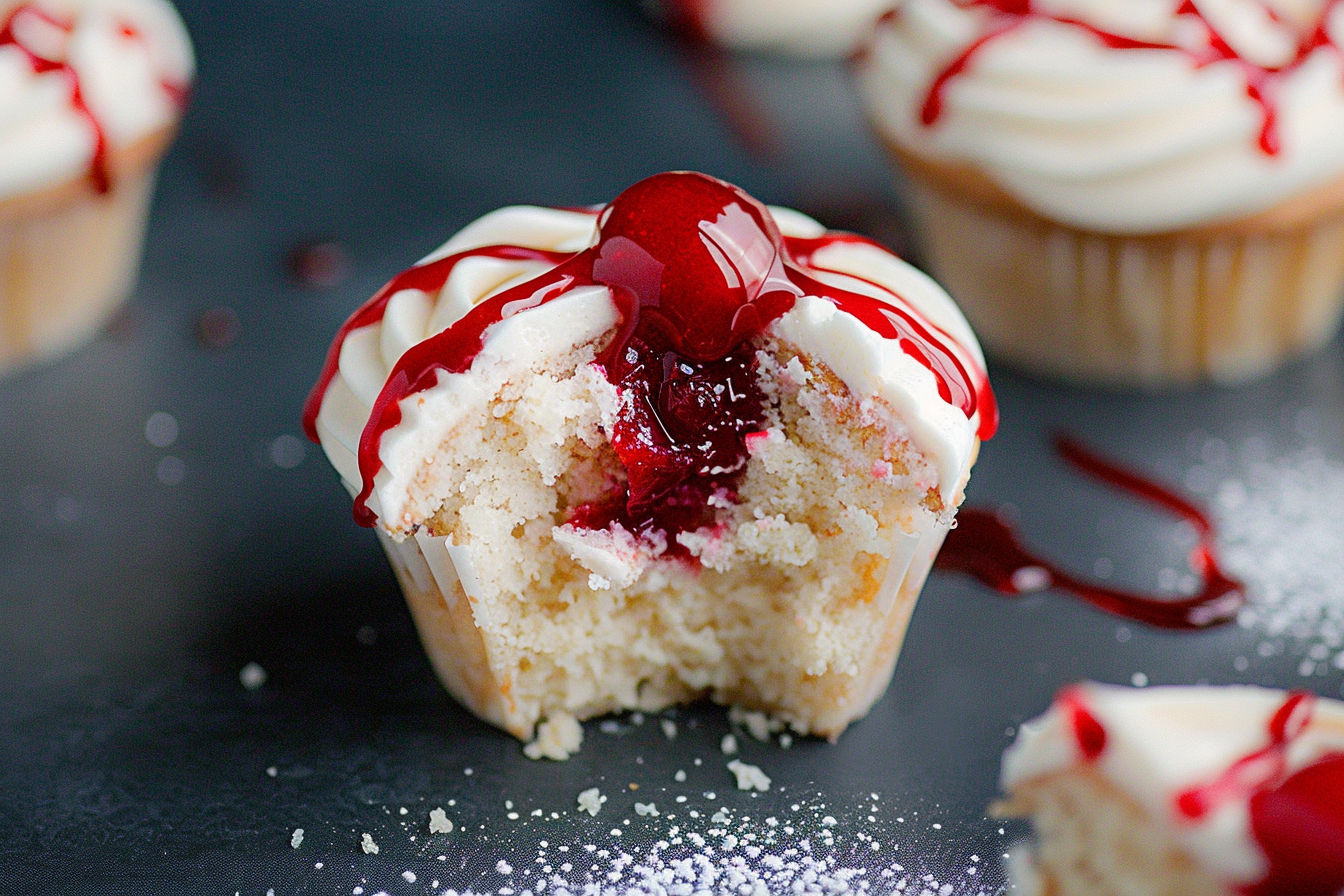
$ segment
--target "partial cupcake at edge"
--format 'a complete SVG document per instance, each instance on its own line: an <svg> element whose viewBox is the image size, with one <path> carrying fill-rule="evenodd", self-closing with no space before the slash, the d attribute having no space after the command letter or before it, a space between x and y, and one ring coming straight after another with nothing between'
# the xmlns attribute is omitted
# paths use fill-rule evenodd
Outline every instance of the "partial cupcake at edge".
<svg viewBox="0 0 1344 896"><path fill-rule="evenodd" d="M649 13L691 38L731 50L775 54L803 59L829 59L845 57L862 44L875 21L890 4L890 0L645 0L641 4Z"/></svg>
<svg viewBox="0 0 1344 896"><path fill-rule="evenodd" d="M1170 686L1138 689L1088 683L1065 688L1042 716L1024 724L1003 760L1001 814L1030 818L1034 829L1033 842L1014 852L1010 868L1015 892L1030 896L1335 896L1344 891L1344 702L1252 686Z"/></svg>
<svg viewBox="0 0 1344 896"><path fill-rule="evenodd" d="M981 441L994 433L997 415L977 342L948 294L928 278L864 237L828 230L798 212L766 207L729 184L699 173L669 172L640 181L604 207L570 209L512 206L480 218L378 292L338 333L305 411L306 423L354 497L356 519L376 528L404 591L427 653L446 688L478 716L532 743L530 754L562 758L579 747L580 719L623 709L653 710L702 697L766 713L797 731L834 738L886 690L919 591L960 501Z"/></svg>
<svg viewBox="0 0 1344 896"><path fill-rule="evenodd" d="M59 356L89 340L129 295L138 271L144 229L158 162L172 139L181 116L195 65L186 31L173 8L160 0L0 0L0 373Z"/></svg>
<svg viewBox="0 0 1344 896"><path fill-rule="evenodd" d="M990 354L1037 373L1084 383L1150 387L1248 380L1320 347L1337 329L1344 293L1344 8L1338 0L1167 0L1127 3L1104 0L903 0L883 18L854 65L857 83L874 126L902 169L928 265L962 304Z"/></svg>

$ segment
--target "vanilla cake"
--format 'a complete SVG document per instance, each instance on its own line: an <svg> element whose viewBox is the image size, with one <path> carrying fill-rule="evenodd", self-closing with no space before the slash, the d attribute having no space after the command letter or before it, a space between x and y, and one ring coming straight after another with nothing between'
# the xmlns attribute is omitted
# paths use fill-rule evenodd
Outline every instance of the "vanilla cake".
<svg viewBox="0 0 1344 896"><path fill-rule="evenodd" d="M1344 702L1250 686L1126 688L1088 684L1065 689L1045 714L1024 726L1003 762L1004 814L1029 817L1037 832L1035 849L1017 853L1011 869L1017 891L1064 896L1335 896L1344 891Z"/></svg>
<svg viewBox="0 0 1344 896"><path fill-rule="evenodd" d="M306 423L354 497L356 519L376 527L408 600L427 652L446 688L477 715L532 743L532 753L560 758L576 749L582 731L574 720L621 709L653 709L702 697L767 712L798 731L834 738L878 698L890 677L917 594L958 505L981 439L991 434L997 418L977 343L952 301L932 281L869 240L830 231L795 211L767 208L729 184L695 173L669 172L640 181L604 208L507 207L478 220L382 289L340 330L306 410Z"/></svg>

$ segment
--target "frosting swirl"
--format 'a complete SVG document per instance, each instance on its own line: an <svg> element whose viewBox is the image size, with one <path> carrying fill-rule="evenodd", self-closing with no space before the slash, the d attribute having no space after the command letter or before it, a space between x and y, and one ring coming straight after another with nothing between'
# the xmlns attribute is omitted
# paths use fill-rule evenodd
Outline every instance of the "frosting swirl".
<svg viewBox="0 0 1344 896"><path fill-rule="evenodd" d="M100 192L109 188L109 154L174 123L180 115L194 66L191 48L184 27L174 10L161 0L0 0L0 198L16 196L86 175Z"/></svg>
<svg viewBox="0 0 1344 896"><path fill-rule="evenodd" d="M428 258L395 279L350 319L338 336L304 413L307 432L321 443L350 490L385 530L405 534L433 511L432 496L411 497L416 471L458 420L488 392L483 371L504 366L521 376L538 353L562 355L615 331L618 346L644 323L676 340L675 354L693 365L731 356L752 332L779 336L829 367L860 398L881 398L899 414L938 477L931 483L951 506L974 456L977 439L992 435L997 419L978 344L957 308L941 287L876 244L850 234L833 233L798 212L763 207L731 186L695 173L667 173L636 184L605 209L563 210L521 206L502 209L471 224ZM619 369L619 362L599 357L598 364ZM718 278L718 295L705 291Z"/></svg>
<svg viewBox="0 0 1344 896"><path fill-rule="evenodd" d="M934 162L969 163L1037 213L1080 228L1119 233L1159 232L1248 217L1344 176L1344 5L1336 0L1137 0L1121 4L1099 0L905 0L882 20L856 65L857 80L879 132L903 150Z"/></svg>

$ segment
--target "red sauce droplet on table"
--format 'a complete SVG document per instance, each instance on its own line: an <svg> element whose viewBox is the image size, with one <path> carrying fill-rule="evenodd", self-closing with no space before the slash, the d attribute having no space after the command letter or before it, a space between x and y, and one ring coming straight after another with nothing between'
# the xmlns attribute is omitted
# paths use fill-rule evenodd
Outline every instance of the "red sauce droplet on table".
<svg viewBox="0 0 1344 896"><path fill-rule="evenodd" d="M598 530L617 522L641 534L661 533L674 556L677 534L712 525L711 499L731 500L747 457L746 439L763 425L765 399L757 385L752 340L804 295L819 296L862 321L933 372L940 392L970 418L979 413L981 438L989 438L997 424L996 405L982 370L969 371L949 338L894 295L887 301L820 283L802 269L815 253L835 241L862 241L846 234L802 241L783 238L768 210L736 187L701 174L673 172L653 176L629 188L597 215L598 233L593 246L571 255L513 246L491 246L452 255L409 270L378 292L340 331L305 410L305 428L314 439L322 398L338 366L340 344L351 331L380 320L392 295L403 289L438 290L461 261L482 256L549 263L543 273L482 301L450 327L413 347L398 360L374 406L359 445L362 490L355 503L356 519L367 526L375 521L366 504L381 464L378 451L383 434L401 420L400 401L437 383L439 374L466 372L481 349L487 329L515 314L545 304L584 284L609 287L619 314L618 330L597 359L608 380L620 388L621 404L610 440L626 475L619 492L574 510L570 524Z"/></svg>
<svg viewBox="0 0 1344 896"><path fill-rule="evenodd" d="M1257 139L1260 150L1271 157L1282 150L1278 121L1277 92L1284 76L1301 67L1312 54L1323 48L1338 49L1326 28L1330 15L1341 0L1325 0L1315 25L1304 32L1290 57L1280 65L1267 67L1245 60L1193 0L1184 0L1174 12L1174 16L1187 20L1203 32L1204 46L1196 47L1131 38L1082 20L1038 9L1032 0L963 0L960 5L987 8L994 13L981 34L936 73L927 90L921 112L921 122L932 127L942 116L945 109L945 95L951 83L968 70L985 47L1031 21L1049 21L1090 34L1106 47L1115 50L1161 50L1182 53L1196 69L1222 63L1234 66L1244 80L1246 95L1259 109L1262 120Z"/></svg>
<svg viewBox="0 0 1344 896"><path fill-rule="evenodd" d="M68 103L77 116L84 120L92 135L94 144L89 163L88 177L97 193L107 193L111 188L108 139L104 125L88 104L81 79L67 55L68 44L76 26L75 21L55 13L36 3L23 3L13 8L0 23L0 48L13 47L24 57L35 75L51 75L62 79L66 84ZM186 103L187 87L162 77L160 87L180 109ZM54 53L34 45L32 39L25 40L23 32L30 29L35 32L46 31L61 50ZM118 38L131 41L144 41L143 35L131 25L123 22L118 25Z"/></svg>
<svg viewBox="0 0 1344 896"><path fill-rule="evenodd" d="M1168 511L1187 521L1195 530L1199 540L1190 557L1191 566L1202 578L1202 586L1197 595L1176 599L1115 588L1082 579L1025 547L1009 524L992 511L963 507L936 560L936 568L966 573L1001 593L1016 595L1048 589L1063 590L1106 612L1158 627L1170 629L1201 629L1231 621L1246 601L1244 585L1221 570L1215 550L1215 534L1211 523L1199 508L1168 489L1100 457L1072 439L1062 437L1056 440L1057 451L1076 468L1133 496Z"/></svg>

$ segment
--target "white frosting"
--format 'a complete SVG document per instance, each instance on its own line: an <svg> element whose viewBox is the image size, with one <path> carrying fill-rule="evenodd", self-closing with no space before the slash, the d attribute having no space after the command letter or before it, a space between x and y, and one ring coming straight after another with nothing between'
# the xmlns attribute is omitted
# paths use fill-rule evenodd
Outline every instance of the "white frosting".
<svg viewBox="0 0 1344 896"><path fill-rule="evenodd" d="M24 49L14 44L0 45L0 198L14 196L87 175L95 155L96 130L72 101L70 71L74 74L89 111L101 126L111 147L121 147L176 121L181 112L179 91L188 87L193 71L193 57L184 27L173 8L162 0L0 0L0 23L14 16L14 32L19 45L67 68L37 73Z"/></svg>
<svg viewBox="0 0 1344 896"><path fill-rule="evenodd" d="M1178 816L1174 805L1177 794L1213 782L1237 760L1267 746L1269 720L1289 697L1284 692L1251 686L1129 688L1088 683L1079 687L1084 707L1106 731L1106 748L1091 766L1144 809L1154 825L1182 844L1186 851L1216 876L1236 885L1259 881L1265 873L1265 860L1250 833L1248 799L1232 799L1196 823ZM1006 793L1043 776L1069 769L1082 762L1067 711L1057 702L1042 716L1021 726L1018 739L1003 756L1002 786ZM1286 755L1288 774L1330 753L1344 750L1344 703L1317 698L1310 724L1291 744Z"/></svg>
<svg viewBox="0 0 1344 896"><path fill-rule="evenodd" d="M1344 175L1344 59L1337 48L1344 36L1344 5L1333 4L1326 30L1335 45L1317 49L1299 64L1289 65L1306 33L1332 0L1204 0L1197 6L1244 61L1195 65L1190 55L1209 51L1209 30L1191 17L1174 15L1180 0L1035 0L1036 16L974 49L965 68L946 83L941 114L929 125L920 116L934 80L979 39L1011 20L983 6L944 0L906 0L879 25L857 67L858 84L879 131L903 149L934 161L970 163L1039 214L1078 227L1116 233L1163 231L1251 215ZM1281 149L1273 155L1260 148L1263 110L1247 93L1247 64L1286 69L1268 82ZM1109 33L1181 49L1112 49L1089 30L1050 17L1077 20Z"/></svg>
<svg viewBox="0 0 1344 896"><path fill-rule="evenodd" d="M801 57L840 57L852 52L868 34L879 15L890 4L890 0L680 0L690 7L698 25L711 40L736 49L772 51Z"/></svg>
<svg viewBox="0 0 1344 896"><path fill-rule="evenodd" d="M599 339L616 325L617 310L606 287L581 285L557 299L506 318L486 330L483 350L465 373L438 372L437 385L401 400L402 421L383 435L379 454L382 463L368 504L386 530L404 534L436 511L434 496L416 490L416 476L454 428L481 411L500 384L526 375L529 369ZM325 394L316 423L323 447L352 494L360 491L358 443L375 401L396 362L408 348L445 329L481 300L547 271L548 263L472 256L458 264L436 295L407 289L391 297L382 320L350 332L340 349L338 371ZM773 332L831 368L860 399L879 398L893 406L938 474L937 488L951 507L973 460L979 421L941 398L933 373L897 346L822 299L805 296L772 325ZM983 360L973 334L950 298L928 278L875 245L836 245L815 253L816 266L844 272L812 271L815 276L853 291L882 296L881 286L902 297L916 313L953 337L948 341L976 384L983 378ZM470 224L421 263L481 246L507 244L574 253L588 247L596 237L596 213L509 206ZM771 209L784 234L812 237L825 233L820 224L796 212Z"/></svg>

